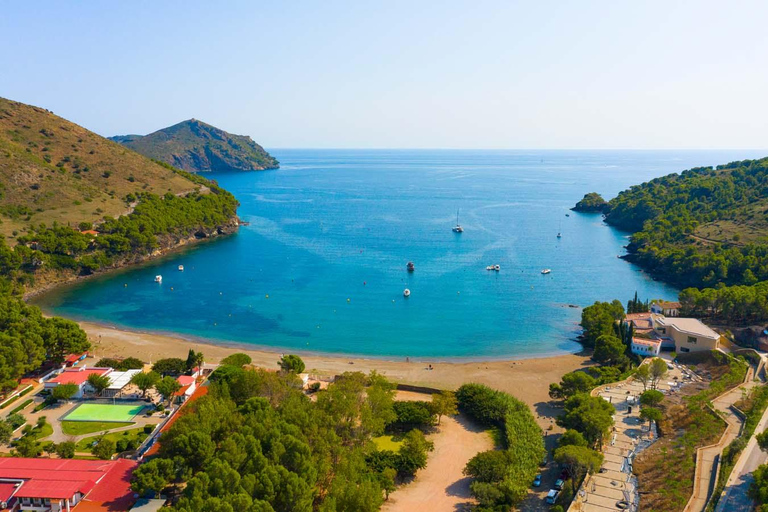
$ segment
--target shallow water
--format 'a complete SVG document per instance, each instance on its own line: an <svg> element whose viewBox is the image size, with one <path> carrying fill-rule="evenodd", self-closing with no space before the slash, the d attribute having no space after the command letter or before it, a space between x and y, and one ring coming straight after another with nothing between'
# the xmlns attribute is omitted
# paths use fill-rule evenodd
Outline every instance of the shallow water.
<svg viewBox="0 0 768 512"><path fill-rule="evenodd" d="M250 223L234 235L140 267L76 284L39 298L36 303L57 314L140 330L169 331L186 335L295 350L393 357L446 358L528 357L576 351L580 347L574 341L581 310L568 305L586 306L597 300L630 299L636 290L642 298L676 298L677 290L649 278L637 268L617 258L626 243L626 234L604 225L600 216L572 213L568 209L588 191L599 191L608 199L627 186L688 168L762 155L743 151L492 151L274 150L283 167L276 171L208 175L239 197L239 216ZM452 233L458 208L464 234ZM416 264L412 275L405 270L408 260ZM485 271L492 264L500 264L501 272ZM152 282L155 274L163 274L163 284ZM405 287L412 291L410 298L402 297Z"/></svg>

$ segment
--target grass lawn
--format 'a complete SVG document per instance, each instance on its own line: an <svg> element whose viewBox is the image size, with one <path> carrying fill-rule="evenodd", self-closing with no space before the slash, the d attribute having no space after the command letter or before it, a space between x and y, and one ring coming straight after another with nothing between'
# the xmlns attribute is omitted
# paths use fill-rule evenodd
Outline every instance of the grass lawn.
<svg viewBox="0 0 768 512"><path fill-rule="evenodd" d="M36 440L50 436L53 432L53 428L51 424L47 423L40 429L35 426L32 430L28 436Z"/></svg>
<svg viewBox="0 0 768 512"><path fill-rule="evenodd" d="M110 439L116 443L123 438L125 441L134 440L137 447L149 434L145 434L143 426L139 428L106 434L104 438ZM76 451L91 451L92 444L101 437L97 435L85 438L77 442L76 447Z"/></svg>
<svg viewBox="0 0 768 512"><path fill-rule="evenodd" d="M378 450L388 450L398 452L403 444L403 435L397 435L395 436L391 435L385 435L373 438L373 442L374 442Z"/></svg>
<svg viewBox="0 0 768 512"><path fill-rule="evenodd" d="M105 422L83 421L62 421L61 424L63 433L67 435L74 435L74 436L106 431L117 428L129 426L133 424L132 422Z"/></svg>

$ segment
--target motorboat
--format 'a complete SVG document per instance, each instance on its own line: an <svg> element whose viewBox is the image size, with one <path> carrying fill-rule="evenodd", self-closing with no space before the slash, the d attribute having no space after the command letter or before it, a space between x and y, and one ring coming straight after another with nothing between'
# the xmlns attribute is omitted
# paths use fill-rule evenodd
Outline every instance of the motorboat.
<svg viewBox="0 0 768 512"><path fill-rule="evenodd" d="M495 266L494 264L493 270L498 271L496 272L500 271L500 265L496 264Z"/></svg>
<svg viewBox="0 0 768 512"><path fill-rule="evenodd" d="M544 275L551 273L551 269L543 269L541 272L541 274L546 274Z"/></svg>
<svg viewBox="0 0 768 512"><path fill-rule="evenodd" d="M457 217L456 226L452 228L452 231L457 233L461 233L464 231L462 227L459 223L459 210L457 210Z"/></svg>
<svg viewBox="0 0 768 512"><path fill-rule="evenodd" d="M156 275L154 279L155 282L157 283L161 283L162 281L162 276L160 275Z"/></svg>
<svg viewBox="0 0 768 512"><path fill-rule="evenodd" d="M415 269L414 263L412 262L408 262L407 265L407 271L409 272L413 272Z"/></svg>
<svg viewBox="0 0 768 512"><path fill-rule="evenodd" d="M178 267L178 271L182 272L184 271L184 267L183 265L179 265Z"/></svg>
<svg viewBox="0 0 768 512"><path fill-rule="evenodd" d="M487 272L488 271L490 271L494 270L494 266L492 265L490 265L486 267Z"/></svg>
<svg viewBox="0 0 768 512"><path fill-rule="evenodd" d="M407 298L407 296L408 298L411 294L410 290L406 288L403 292L403 296Z"/></svg>

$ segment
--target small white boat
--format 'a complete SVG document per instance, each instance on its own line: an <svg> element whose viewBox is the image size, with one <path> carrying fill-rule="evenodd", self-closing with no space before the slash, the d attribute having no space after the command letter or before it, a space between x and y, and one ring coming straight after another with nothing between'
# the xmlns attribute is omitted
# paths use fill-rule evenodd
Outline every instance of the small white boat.
<svg viewBox="0 0 768 512"><path fill-rule="evenodd" d="M178 271L182 272L184 271L184 267L183 265L179 265L178 267Z"/></svg>
<svg viewBox="0 0 768 512"><path fill-rule="evenodd" d="M543 269L541 272L541 274L547 274L551 273L551 269Z"/></svg>
<svg viewBox="0 0 768 512"><path fill-rule="evenodd" d="M558 232L557 237L558 239L562 238L562 236L560 232Z"/></svg>
<svg viewBox="0 0 768 512"><path fill-rule="evenodd" d="M458 233L463 233L463 231L464 231L462 227L459 223L459 210L457 210L457 219L456 226L452 228L452 231Z"/></svg>
<svg viewBox="0 0 768 512"><path fill-rule="evenodd" d="M495 266L494 264L493 270L498 271L496 272L500 271L500 265L496 264Z"/></svg>
<svg viewBox="0 0 768 512"><path fill-rule="evenodd" d="M408 297L409 297L411 293L409 289L406 288L403 292L403 296L407 298Z"/></svg>
<svg viewBox="0 0 768 512"><path fill-rule="evenodd" d="M494 270L494 266L490 265L486 267L487 272L488 271L490 271Z"/></svg>
<svg viewBox="0 0 768 512"><path fill-rule="evenodd" d="M155 282L160 283L162 282L162 276L160 275L156 275L154 279Z"/></svg>

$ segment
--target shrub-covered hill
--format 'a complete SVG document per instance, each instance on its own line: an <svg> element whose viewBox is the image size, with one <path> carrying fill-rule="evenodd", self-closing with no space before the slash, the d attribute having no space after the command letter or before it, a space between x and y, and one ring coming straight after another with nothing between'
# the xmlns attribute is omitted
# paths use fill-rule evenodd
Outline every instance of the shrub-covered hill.
<svg viewBox="0 0 768 512"><path fill-rule="evenodd" d="M165 162L181 169L193 172L200 171L262 170L278 168L279 162L248 136L235 135L197 120L191 119L157 131L145 136L135 135L116 136L111 139L148 157Z"/></svg>
<svg viewBox="0 0 768 512"><path fill-rule="evenodd" d="M719 283L729 285L754 284L768 279L768 158L735 162L713 168L697 168L655 179L622 192L608 203L605 222L633 233L629 247L629 258L659 276L680 286L711 287Z"/></svg>
<svg viewBox="0 0 768 512"><path fill-rule="evenodd" d="M150 193L161 195L166 193L183 194L201 188L202 186L120 145L66 120L44 109L0 98L0 222L0 233L12 237L14 232L23 233L32 225L60 223L75 226L82 222L100 221L104 216L116 217L127 212L128 206L125 199L128 194Z"/></svg>
<svg viewBox="0 0 768 512"><path fill-rule="evenodd" d="M237 227L236 209L238 204L234 196L207 179L149 159L40 108L0 99L0 228L11 240L0 239L0 283L35 287L135 262L192 240L234 231Z"/></svg>

